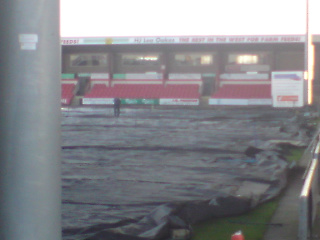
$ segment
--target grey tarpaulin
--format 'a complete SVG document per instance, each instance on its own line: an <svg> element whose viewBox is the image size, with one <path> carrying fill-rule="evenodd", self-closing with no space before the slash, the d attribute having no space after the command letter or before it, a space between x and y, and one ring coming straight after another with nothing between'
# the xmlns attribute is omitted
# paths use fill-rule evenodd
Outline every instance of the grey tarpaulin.
<svg viewBox="0 0 320 240"><path fill-rule="evenodd" d="M123 109L120 118L113 118L112 109L98 108L86 108L64 109L62 121L63 143L62 147L63 161L63 219L64 239L161 239L167 239L174 229L190 229L190 224L210 218L241 214L278 195L285 186L289 165L283 155L282 145L306 146L312 134L311 129L304 124L303 114L289 109L277 109L261 108L222 108L211 110L174 109L170 110L150 109Z"/></svg>

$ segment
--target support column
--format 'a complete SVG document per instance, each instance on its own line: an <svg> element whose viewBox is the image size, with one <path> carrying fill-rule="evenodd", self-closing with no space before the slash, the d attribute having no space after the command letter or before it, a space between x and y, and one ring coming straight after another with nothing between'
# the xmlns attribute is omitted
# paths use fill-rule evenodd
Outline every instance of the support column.
<svg viewBox="0 0 320 240"><path fill-rule="evenodd" d="M310 106L312 104L313 100L313 88L312 84L313 84L311 77L311 72L310 74L311 69L309 67L309 53L311 42L310 43L311 38L309 30L309 0L306 0L306 13L305 11L306 19L305 17L306 24L305 35L304 54L304 78L306 82L307 80L307 102Z"/></svg>
<svg viewBox="0 0 320 240"><path fill-rule="evenodd" d="M60 123L60 100L61 96L60 81L61 64L59 22L59 0L10 0L1 2L0 13L0 150L0 240L61 240L61 204Z"/></svg>

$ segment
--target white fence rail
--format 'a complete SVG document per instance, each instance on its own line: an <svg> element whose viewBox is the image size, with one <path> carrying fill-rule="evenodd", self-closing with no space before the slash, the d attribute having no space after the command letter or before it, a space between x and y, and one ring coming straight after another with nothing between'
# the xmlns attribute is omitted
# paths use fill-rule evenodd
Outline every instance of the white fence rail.
<svg viewBox="0 0 320 240"><path fill-rule="evenodd" d="M311 239L312 235L312 229L317 213L317 207L319 196L319 159L320 143L318 140L316 147L314 151L311 151L314 153L310 164L308 168L307 174L305 180L300 196L299 203L299 219L298 240L304 240Z"/></svg>

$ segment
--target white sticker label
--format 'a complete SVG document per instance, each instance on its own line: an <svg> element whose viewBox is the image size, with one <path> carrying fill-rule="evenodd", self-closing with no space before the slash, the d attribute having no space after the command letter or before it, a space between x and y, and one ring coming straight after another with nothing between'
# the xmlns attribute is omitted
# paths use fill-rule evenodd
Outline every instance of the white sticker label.
<svg viewBox="0 0 320 240"><path fill-rule="evenodd" d="M20 46L22 50L36 50L36 43L21 43Z"/></svg>
<svg viewBox="0 0 320 240"><path fill-rule="evenodd" d="M37 48L38 39L38 35L36 34L19 34L19 38L20 46L21 50L36 50Z"/></svg>

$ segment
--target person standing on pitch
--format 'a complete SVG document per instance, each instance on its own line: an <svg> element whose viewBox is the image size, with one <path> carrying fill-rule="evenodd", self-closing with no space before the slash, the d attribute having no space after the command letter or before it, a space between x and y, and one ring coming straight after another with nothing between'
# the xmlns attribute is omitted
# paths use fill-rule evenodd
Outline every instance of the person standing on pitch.
<svg viewBox="0 0 320 240"><path fill-rule="evenodd" d="M120 109L121 101L119 98L114 98L114 115L115 117L119 117L120 113Z"/></svg>

